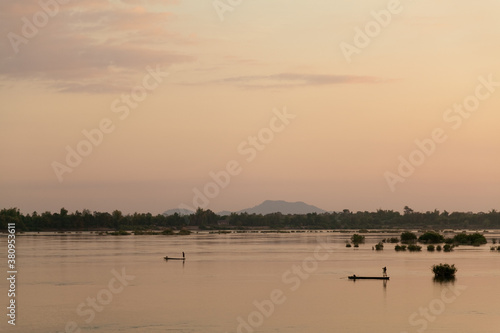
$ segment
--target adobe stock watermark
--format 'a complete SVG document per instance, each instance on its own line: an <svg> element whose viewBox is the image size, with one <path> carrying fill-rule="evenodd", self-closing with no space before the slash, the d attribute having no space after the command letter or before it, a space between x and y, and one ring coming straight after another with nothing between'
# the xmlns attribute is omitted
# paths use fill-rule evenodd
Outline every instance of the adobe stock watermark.
<svg viewBox="0 0 500 333"><path fill-rule="evenodd" d="M428 305L424 307L419 307L418 311L415 312L410 315L408 321L411 326L416 328L415 332L420 333L424 332L428 328L429 324L435 321L439 315L441 315L446 310L447 306L453 303L468 287L458 285L456 286L448 286L442 290L439 298L436 298L430 301ZM400 333L408 333L410 332L404 331Z"/></svg>
<svg viewBox="0 0 500 333"><path fill-rule="evenodd" d="M407 157L400 155L398 157L399 164L395 172L385 171L384 177L391 192L396 192L396 184L405 182L409 177L413 175L417 168L423 165L427 159L437 151L438 145L443 143L449 138L444 128L438 127L431 131L430 136L421 140L417 139L414 141L416 148L409 153ZM466 96L461 103L456 103L450 108L443 113L443 119L453 130L457 130L462 126L464 119L469 119L474 112L478 110L482 102L489 98L496 91L496 87L500 87L500 82L495 82L492 73L487 76L478 76L479 83L476 87L473 94Z"/></svg>
<svg viewBox="0 0 500 333"><path fill-rule="evenodd" d="M83 162L84 158L89 156L93 152L94 148L99 146L103 143L105 136L113 132L116 128L116 122L110 118L106 117L101 119L96 127L89 130L85 129L81 131L83 138L76 145L72 146L68 145L65 147L66 151L66 156L64 162L53 161L51 164L53 170L59 182L63 182L63 175L72 172ZM112 102L110 106L111 112L117 114L119 120L123 121L129 116L131 109L136 109L140 102L144 101L152 91L158 87L169 74L165 72L157 65L155 70L149 66L146 67L147 74L143 76L142 83L133 87L129 94L123 94Z"/></svg>
<svg viewBox="0 0 500 333"><path fill-rule="evenodd" d="M273 289L269 294L269 298L260 301L256 300L252 303L255 309L246 316L238 316L236 319L238 325L235 332L239 333L253 333L263 325L266 319L270 318L275 312L278 307L286 302L290 293L298 290L304 281L306 281L318 268L321 262L328 260L333 250L329 247L327 243L318 242L318 244L315 248L313 255L306 257L300 265L295 264L287 270L281 275L281 281L284 286L280 288Z"/></svg>
<svg viewBox="0 0 500 333"><path fill-rule="evenodd" d="M76 0L41 0L37 2L40 6L40 10L33 14L31 18L24 16L21 18L22 26L20 30L20 34L13 32L8 32L7 37L15 54L18 54L20 50L19 48L21 44L27 45L29 41L37 36L40 30L47 26L51 18L55 17L60 11L60 6L65 5Z"/></svg>
<svg viewBox="0 0 500 333"><path fill-rule="evenodd" d="M363 29L357 26L353 29L355 33L353 39L352 44L342 41L339 45L341 52L348 63L352 63L352 56L355 54L360 54L362 50L369 46L374 38L378 37L384 29L388 27L392 21L394 16L400 14L404 9L399 0L390 0L387 4L386 9L382 9L378 11L371 11L371 16L373 19L365 23Z"/></svg>
<svg viewBox="0 0 500 333"><path fill-rule="evenodd" d="M223 22L225 18L224 17L225 13L234 11L234 9L242 4L243 0L213 0L212 4L221 22Z"/></svg>
<svg viewBox="0 0 500 333"><path fill-rule="evenodd" d="M273 109L273 115L269 121L268 127L263 127L255 136L250 136L237 146L237 152L244 157L246 162L250 163L255 160L259 152L263 151L274 139L277 134L283 132L286 128L296 116L287 112L286 106L283 110ZM197 207L204 208L208 207L210 200L216 198L220 193L224 189L230 184L232 178L240 174L243 170L242 163L236 160L229 160L226 164L224 169L217 172L210 171L208 175L213 180L208 182L200 189L195 187L193 190L194 196L192 200L192 206L182 203L177 207L181 209L187 209L195 212Z"/></svg>
<svg viewBox="0 0 500 333"><path fill-rule="evenodd" d="M89 324L96 318L96 313L100 313L113 301L114 295L120 294L128 286L130 282L134 280L135 276L126 274L124 266L119 274L114 268L111 272L113 276L108 282L107 288L104 288L97 292L96 297L87 297L87 299L76 307L76 314L82 318L85 324ZM65 333L80 333L82 330L76 321L68 321L65 326Z"/></svg>

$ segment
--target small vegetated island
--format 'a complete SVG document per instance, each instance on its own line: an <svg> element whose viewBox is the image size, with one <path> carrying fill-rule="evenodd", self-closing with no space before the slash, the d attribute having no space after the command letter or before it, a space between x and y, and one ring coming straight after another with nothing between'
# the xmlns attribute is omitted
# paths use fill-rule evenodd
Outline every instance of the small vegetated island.
<svg viewBox="0 0 500 333"><path fill-rule="evenodd" d="M427 244L427 250L431 252L434 251L441 251L448 252L452 251L454 247L461 245L479 246L487 243L485 236L477 232L470 234L463 232L455 235L451 238L447 238L435 231L426 231L418 237L415 233L407 231L401 234L401 245L397 244L395 247L395 251L421 251L422 247L416 244L419 243ZM440 245L444 243L444 246Z"/></svg>
<svg viewBox="0 0 500 333"><path fill-rule="evenodd" d="M462 233L454 236L453 241L454 243L462 245L470 245L477 246L482 245L487 243L487 241L484 235L478 233L470 234Z"/></svg>

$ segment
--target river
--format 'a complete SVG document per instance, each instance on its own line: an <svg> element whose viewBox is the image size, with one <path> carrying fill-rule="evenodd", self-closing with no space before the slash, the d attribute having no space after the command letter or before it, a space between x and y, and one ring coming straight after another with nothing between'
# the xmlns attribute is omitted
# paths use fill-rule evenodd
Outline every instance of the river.
<svg viewBox="0 0 500 333"><path fill-rule="evenodd" d="M223 234L195 233L188 236L100 236L88 233L46 233L17 235L16 326L9 325L5 313L0 329L9 332L201 332L205 333L264 332L302 333L307 332L329 332L411 333L415 332L496 333L500 332L500 251L490 251L491 239L500 239L499 231L487 232L488 244L480 247L460 246L450 253L426 251L425 245L421 252L396 252L393 244L386 244L382 252L371 249L379 240L400 234L380 233L366 233L366 242L358 248L344 246L352 233L324 232L297 233L239 233ZM430 266L441 263L455 264L458 270L455 282L439 283L434 281ZM380 276L385 265L391 280L348 280L347 275ZM4 310L8 306L7 281L3 278L1 295ZM163 256L179 257L186 252L186 261L164 261ZM6 237L2 236L0 246L6 250ZM1 265L7 271L6 258Z"/></svg>

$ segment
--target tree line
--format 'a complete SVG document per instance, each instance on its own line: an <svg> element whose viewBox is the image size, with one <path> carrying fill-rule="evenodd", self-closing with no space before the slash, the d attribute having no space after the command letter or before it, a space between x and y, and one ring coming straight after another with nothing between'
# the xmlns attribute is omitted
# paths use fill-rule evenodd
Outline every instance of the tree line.
<svg viewBox="0 0 500 333"><path fill-rule="evenodd" d="M242 213L223 216L218 215L212 211L199 208L194 214L183 216L176 214L166 216L161 214L155 215L148 213L137 213L124 215L121 211L116 210L111 213L107 212L91 212L86 209L71 213L62 207L59 212L55 213L50 212L23 214L16 208L5 208L0 211L0 230L7 230L8 223L16 223L16 231L74 231L97 230L142 230L172 228L179 229L186 227L196 227L207 230L242 229L255 227L277 229L287 228L294 229L401 229L416 228L428 230L459 229L500 229L500 213L495 210L486 213L434 211L416 212L406 206L403 213L397 211L380 209L374 212L363 211L353 212L346 209L340 212L335 212L319 214L315 213L301 215L293 214L288 215L276 213L266 215Z"/></svg>

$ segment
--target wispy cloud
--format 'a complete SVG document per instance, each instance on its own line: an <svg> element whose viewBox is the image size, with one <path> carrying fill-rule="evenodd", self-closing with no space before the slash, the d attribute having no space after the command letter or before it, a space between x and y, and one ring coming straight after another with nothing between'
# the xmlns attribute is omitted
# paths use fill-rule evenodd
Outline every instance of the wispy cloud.
<svg viewBox="0 0 500 333"><path fill-rule="evenodd" d="M38 28L36 35L26 38L22 32L24 17L31 21L34 14L44 11L37 0L3 0L0 5L0 36L6 36L11 32L27 40L19 45L17 53L8 37L0 38L0 76L9 79L36 79L46 83L51 87L63 91L89 91L118 90L135 82L135 76L143 73L146 66L156 64L166 67L173 64L193 61L195 57L175 51L176 45L196 42L192 36L183 36L170 30L169 23L176 18L173 13L164 8L168 5L175 5L178 1L163 1L162 6L148 7L159 2L152 0L128 0L120 2L91 0L81 1L73 1L58 6L56 14L48 18L48 22Z"/></svg>
<svg viewBox="0 0 500 333"><path fill-rule="evenodd" d="M269 75L238 76L231 77L194 84L222 84L235 85L244 88L288 88L308 86L335 85L342 84L382 83L389 81L383 78L370 76L342 75L314 74L282 73Z"/></svg>

